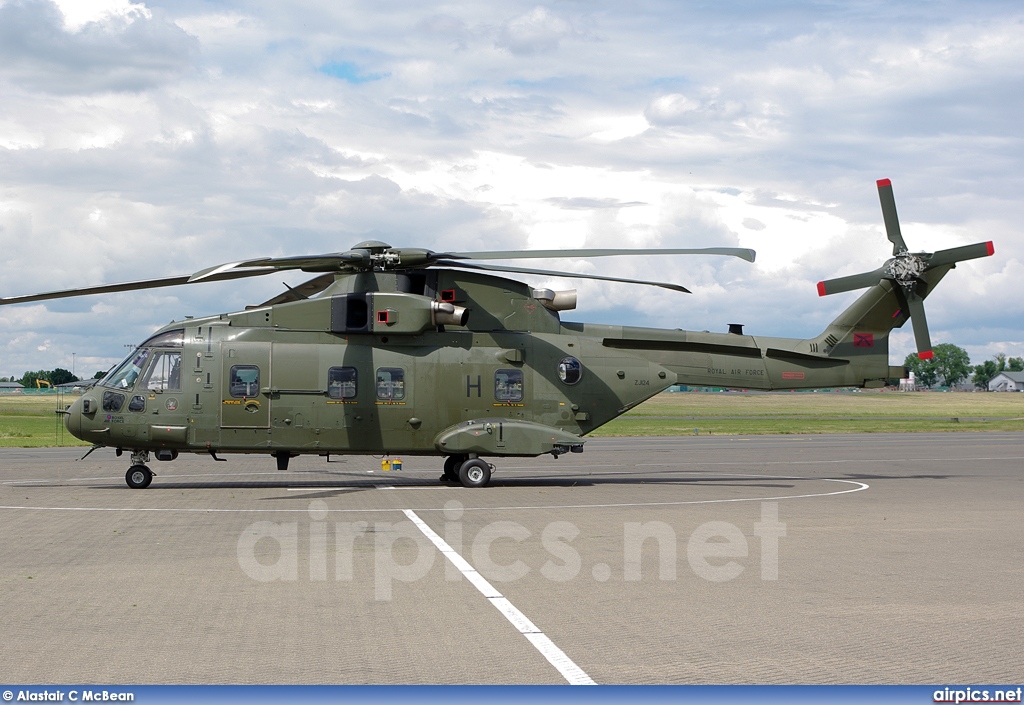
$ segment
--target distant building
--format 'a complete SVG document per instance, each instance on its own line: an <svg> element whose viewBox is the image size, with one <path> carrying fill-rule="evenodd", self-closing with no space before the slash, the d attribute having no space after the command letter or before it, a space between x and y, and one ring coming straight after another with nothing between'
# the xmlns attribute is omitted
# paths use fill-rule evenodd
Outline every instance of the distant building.
<svg viewBox="0 0 1024 705"><path fill-rule="evenodd" d="M5 393L19 393L23 389L23 385L19 383L15 382L0 382L0 394Z"/></svg>
<svg viewBox="0 0 1024 705"><path fill-rule="evenodd" d="M78 380L55 385L55 389L67 392L79 393L95 385L98 380L94 379L90 379L88 380Z"/></svg>
<svg viewBox="0 0 1024 705"><path fill-rule="evenodd" d="M1024 391L1024 372L1007 371L1003 371L994 376L989 382L988 387L988 391Z"/></svg>
<svg viewBox="0 0 1024 705"><path fill-rule="evenodd" d="M910 370L908 378L901 378L899 381L899 391L904 392L906 391L911 392L916 391L916 381L914 372Z"/></svg>

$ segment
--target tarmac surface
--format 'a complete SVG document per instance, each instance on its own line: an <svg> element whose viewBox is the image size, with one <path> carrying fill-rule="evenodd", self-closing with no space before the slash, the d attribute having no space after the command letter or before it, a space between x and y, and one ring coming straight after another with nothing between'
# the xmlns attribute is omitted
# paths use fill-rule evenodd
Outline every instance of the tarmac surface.
<svg viewBox="0 0 1024 705"><path fill-rule="evenodd" d="M228 463L191 455L149 464L159 475L146 490L131 490L123 483L129 460L102 449L80 462L81 448L0 449L0 678L10 683L321 683L334 684L390 683L985 683L1019 684L1024 677L1024 436L1010 433L592 439L582 455L532 459L498 459L490 488L468 489L439 483L440 458L406 458L402 472L382 473L379 457L297 458L281 473L269 456L228 456Z"/></svg>

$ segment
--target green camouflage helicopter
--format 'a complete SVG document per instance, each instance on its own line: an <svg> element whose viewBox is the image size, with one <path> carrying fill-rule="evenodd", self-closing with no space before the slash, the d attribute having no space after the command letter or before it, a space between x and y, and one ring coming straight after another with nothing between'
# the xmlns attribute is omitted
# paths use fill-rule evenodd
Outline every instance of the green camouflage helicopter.
<svg viewBox="0 0 1024 705"><path fill-rule="evenodd" d="M493 273L527 273L648 284L686 293L679 285L482 263L497 259L693 254L738 256L753 262L754 251L734 248L682 249L435 252L364 241L347 252L311 256L257 259L221 265L195 274L0 299L0 305L264 275L288 269L316 273L316 278L248 310L171 323L152 336L62 413L70 434L99 446L130 452L127 485L143 489L151 484L150 455L167 462L181 453L265 453L274 456L281 471L299 454L397 454L445 456L442 480L477 488L489 484L493 467L484 458L583 452L585 435L675 383L770 390L834 386L879 387L905 370L888 364L888 333L911 319L920 357L932 357L922 300L957 262L994 254L991 241L929 253L910 253L900 232L890 181L877 183L893 257L874 271L818 283L819 295L869 289L816 337L801 340L744 335L737 325L725 334L564 322L559 312L575 308L575 292L538 289Z"/></svg>

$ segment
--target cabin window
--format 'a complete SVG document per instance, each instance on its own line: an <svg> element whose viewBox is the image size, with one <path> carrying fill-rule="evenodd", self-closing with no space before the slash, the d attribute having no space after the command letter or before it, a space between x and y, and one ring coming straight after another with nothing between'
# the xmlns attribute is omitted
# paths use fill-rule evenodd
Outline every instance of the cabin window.
<svg viewBox="0 0 1024 705"><path fill-rule="evenodd" d="M582 366L579 360L574 357L569 356L561 359L558 365L558 375L560 380L567 385L573 385L579 382L582 377Z"/></svg>
<svg viewBox="0 0 1024 705"><path fill-rule="evenodd" d="M145 410L145 396L137 395L132 397L128 407L128 410L132 412L140 412Z"/></svg>
<svg viewBox="0 0 1024 705"><path fill-rule="evenodd" d="M157 351L146 375L143 382L143 388L151 390L172 391L181 391L181 361L182 353L178 351Z"/></svg>
<svg viewBox="0 0 1024 705"><path fill-rule="evenodd" d="M499 402L520 402L523 398L523 371L516 369L500 369L495 372L495 400Z"/></svg>
<svg viewBox="0 0 1024 705"><path fill-rule="evenodd" d="M241 398L249 398L257 396L259 392L260 371L258 366L252 365L236 365L231 367L229 379L229 392L232 397Z"/></svg>
<svg viewBox="0 0 1024 705"><path fill-rule="evenodd" d="M376 380L377 396L378 400L393 401L405 399L404 370L400 368L378 368L376 372Z"/></svg>
<svg viewBox="0 0 1024 705"><path fill-rule="evenodd" d="M357 370L353 367L331 367L328 372L328 397L332 399L351 399L357 397Z"/></svg>

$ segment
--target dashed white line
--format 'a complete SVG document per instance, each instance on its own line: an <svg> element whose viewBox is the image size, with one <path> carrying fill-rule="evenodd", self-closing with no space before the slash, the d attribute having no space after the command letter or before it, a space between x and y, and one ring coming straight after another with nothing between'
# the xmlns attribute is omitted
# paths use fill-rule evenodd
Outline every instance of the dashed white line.
<svg viewBox="0 0 1024 705"><path fill-rule="evenodd" d="M517 608L495 588L458 553L411 510L406 509L402 511L438 549L477 589L559 672L570 685L597 685L594 681Z"/></svg>

